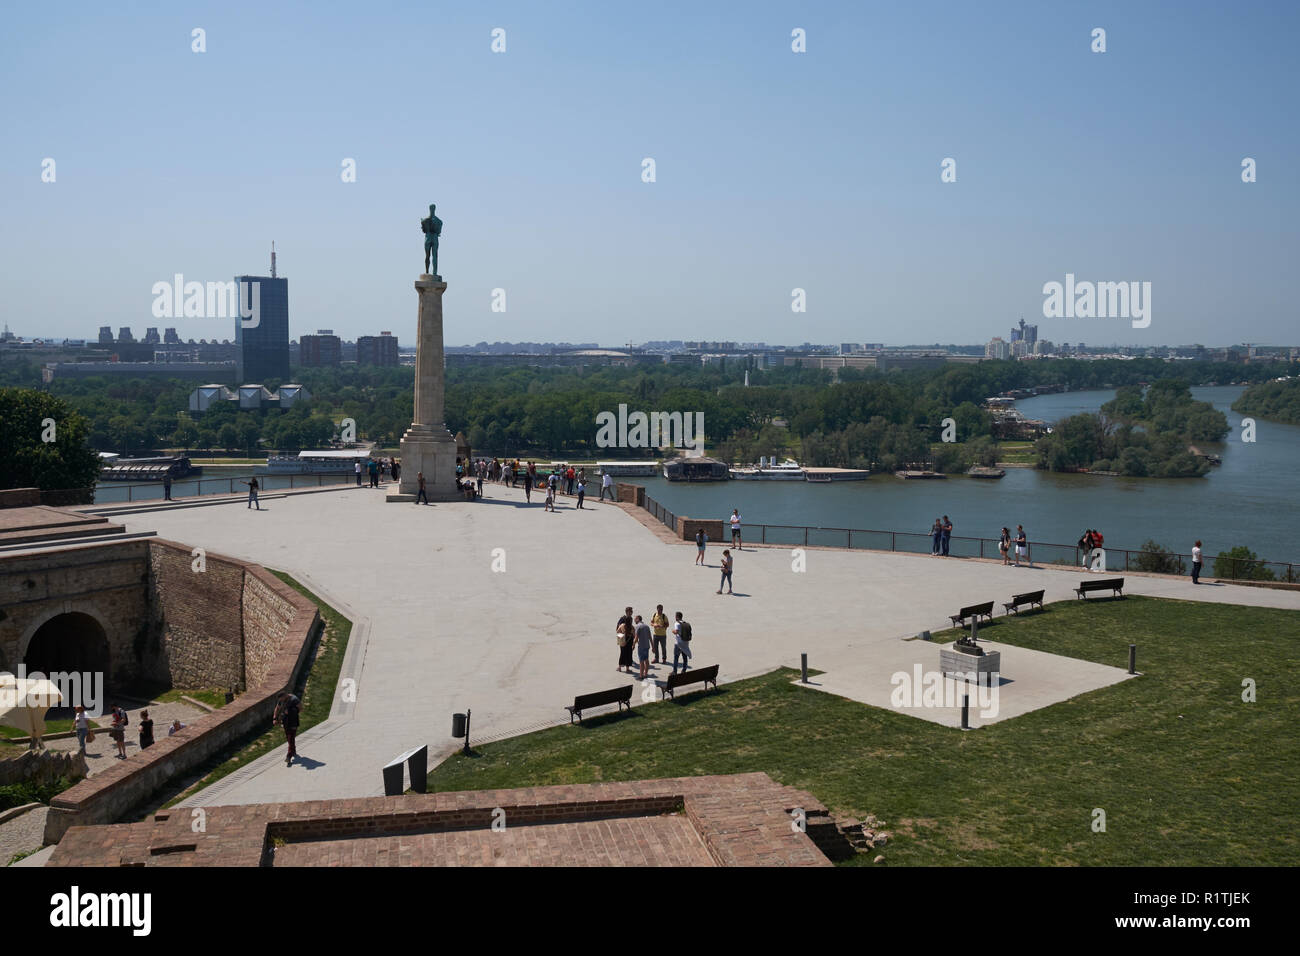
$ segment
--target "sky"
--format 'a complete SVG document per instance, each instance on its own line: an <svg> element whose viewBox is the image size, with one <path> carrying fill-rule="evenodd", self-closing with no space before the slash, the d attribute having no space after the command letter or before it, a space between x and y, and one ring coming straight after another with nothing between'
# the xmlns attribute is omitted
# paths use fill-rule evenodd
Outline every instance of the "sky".
<svg viewBox="0 0 1300 956"><path fill-rule="evenodd" d="M1022 315L1050 341L1095 344L1296 344L1297 178L1297 3L946 3L242 3L217 3L26 4L9 9L0 43L0 279L0 317L17 335L95 339L99 326L176 326L182 339L234 338L233 319L153 317L155 282L227 281L237 274L268 274L271 240L288 283L291 337L328 327L346 338L388 330L413 345L424 243L418 220L438 204L446 342L565 341L617 346L660 339L798 342L977 343L1007 332ZM1043 318L1045 282L1151 282L1151 324L1139 330L1126 318ZM1241 181L1244 158L1255 160L1256 182ZM1095 28L1105 29L1105 52L1093 52ZM954 160L955 182L942 182L944 159ZM806 52L792 50L794 30L804 30Z"/></svg>

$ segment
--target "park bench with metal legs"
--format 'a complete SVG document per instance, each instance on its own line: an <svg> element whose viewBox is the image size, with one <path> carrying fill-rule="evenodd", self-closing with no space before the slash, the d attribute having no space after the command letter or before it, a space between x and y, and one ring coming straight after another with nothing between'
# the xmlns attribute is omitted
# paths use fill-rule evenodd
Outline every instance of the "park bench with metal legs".
<svg viewBox="0 0 1300 956"><path fill-rule="evenodd" d="M1014 595L1010 602L1004 602L1004 609L1007 614L1017 613L1020 606L1028 606L1032 609L1035 604L1041 609L1043 605L1044 590Z"/></svg>
<svg viewBox="0 0 1300 956"><path fill-rule="evenodd" d="M1088 592L1111 590L1114 596L1123 597L1124 578L1100 580L1088 580L1082 581L1079 587L1074 590L1079 599L1085 599Z"/></svg>
<svg viewBox="0 0 1300 956"><path fill-rule="evenodd" d="M955 627L962 627L967 618L973 618L984 617L991 621L994 601L989 601L982 604L964 607L956 615L950 615L950 619Z"/></svg>
<svg viewBox="0 0 1300 956"><path fill-rule="evenodd" d="M629 684L624 686L603 691L575 696L573 706L566 705L566 709L570 712L570 719L571 725L575 716L581 725L583 710L614 703L619 704L619 713L625 705L630 711L631 706L630 702L633 686Z"/></svg>
<svg viewBox="0 0 1300 956"><path fill-rule="evenodd" d="M717 690L717 676L720 666L716 664L708 667L674 673L670 675L667 681L663 686L663 698L675 697L674 690L682 686L698 682L704 683L706 689L711 682L715 691Z"/></svg>

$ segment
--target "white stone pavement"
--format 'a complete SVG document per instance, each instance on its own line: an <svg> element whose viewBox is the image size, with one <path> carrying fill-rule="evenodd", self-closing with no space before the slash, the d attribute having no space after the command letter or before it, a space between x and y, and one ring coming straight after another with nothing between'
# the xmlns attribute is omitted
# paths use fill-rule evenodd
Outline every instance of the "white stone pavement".
<svg viewBox="0 0 1300 956"><path fill-rule="evenodd" d="M358 698L300 739L304 764L284 767L284 749L232 774L188 802L211 805L334 798L381 793L381 764L413 746L429 743L431 764L458 745L450 736L451 713L473 708L473 742L568 721L562 706L581 693L627 684L631 678L616 671L615 623L627 603L648 618L657 603L693 622L696 664L719 663L724 682L799 663L800 651L848 696L871 700L900 662L937 651L936 645L900 642L922 629L941 630L957 607L1043 587L1048 601L1068 599L1083 573L1077 569L1003 567L997 563L889 553L808 550L806 573L794 573L789 549L747 549L736 557L736 596L717 595L719 546L709 545L709 569L694 566L694 545L665 543L618 507L593 503L579 513L566 498L557 514L544 513L540 495L525 509L521 492L489 484L484 502L423 505L384 502L384 492L367 488L270 500L260 513L236 504L138 513L124 518L129 531L155 530L162 536L288 571L357 622L344 672L359 675ZM1300 609L1300 593L1235 586L1192 586L1188 580L1127 576L1129 593ZM1123 672L1076 662L1040 669L1059 685L1041 688L1048 699L1061 699L1123 677ZM492 571L494 549L504 549L505 572ZM670 670L662 665L650 673L662 680Z"/></svg>

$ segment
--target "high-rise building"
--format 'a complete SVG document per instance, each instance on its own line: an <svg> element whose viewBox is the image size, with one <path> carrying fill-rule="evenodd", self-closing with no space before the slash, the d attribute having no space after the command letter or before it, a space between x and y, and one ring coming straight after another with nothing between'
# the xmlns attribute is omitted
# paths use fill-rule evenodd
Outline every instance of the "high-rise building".
<svg viewBox="0 0 1300 956"><path fill-rule="evenodd" d="M148 327L143 341L146 344L161 344L161 338L160 338L157 327Z"/></svg>
<svg viewBox="0 0 1300 956"><path fill-rule="evenodd" d="M399 362L398 351L398 339L388 331L384 331L378 336L359 336L356 343L357 355L356 361L360 365L397 366Z"/></svg>
<svg viewBox="0 0 1300 956"><path fill-rule="evenodd" d="M236 275L235 282L247 284L248 291L239 293L245 300L240 307L249 307L253 299L252 283L257 283L258 307L255 326L252 318L235 317L238 375L240 381L259 384L271 379L285 381L290 377L287 290L287 279L275 276L274 254L271 276Z"/></svg>
<svg viewBox="0 0 1300 956"><path fill-rule="evenodd" d="M339 366L342 356L342 340L330 330L320 330L314 335L304 335L300 337L299 348L299 364L306 367Z"/></svg>
<svg viewBox="0 0 1300 956"><path fill-rule="evenodd" d="M113 344L114 339L113 338L111 326L102 326L99 330L98 342L102 345L106 345Z"/></svg>
<svg viewBox="0 0 1300 956"><path fill-rule="evenodd" d="M120 327L117 340L118 343L134 343L135 341L133 334L130 327Z"/></svg>
<svg viewBox="0 0 1300 956"><path fill-rule="evenodd" d="M182 344L177 333L175 328L166 328L164 332L163 343L170 345L177 345Z"/></svg>
<svg viewBox="0 0 1300 956"><path fill-rule="evenodd" d="M1008 359L1011 355L1011 348L1009 343L999 337L995 337L985 346L985 357L991 359Z"/></svg>
<svg viewBox="0 0 1300 956"><path fill-rule="evenodd" d="M1018 327L1012 327L1010 340L1012 343L1019 342L1024 342L1028 352L1032 353L1034 344L1037 340L1037 325L1027 325L1021 316Z"/></svg>

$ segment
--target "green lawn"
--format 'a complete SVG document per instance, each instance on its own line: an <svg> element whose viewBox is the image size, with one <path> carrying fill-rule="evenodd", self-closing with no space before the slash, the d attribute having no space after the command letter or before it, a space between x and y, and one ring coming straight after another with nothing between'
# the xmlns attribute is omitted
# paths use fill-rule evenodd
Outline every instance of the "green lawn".
<svg viewBox="0 0 1300 956"><path fill-rule="evenodd" d="M839 816L878 815L894 836L884 853L892 865L1293 865L1300 860L1294 822L1300 817L1300 690L1294 681L1300 666L1296 640L1300 612L1128 597L1052 604L1044 610L981 627L990 640L1126 667L1129 643L1137 643L1140 677L977 731L964 732L791 685L789 670L721 686L721 691L636 708L630 715L589 718L584 726L563 726L483 746L472 759L456 754L428 776L431 790L479 789L763 770L778 781L810 791ZM1094 807L1106 811L1106 833L1092 832ZM1245 678L1254 679L1258 701L1242 702Z"/></svg>
<svg viewBox="0 0 1300 956"><path fill-rule="evenodd" d="M73 729L73 719L52 719L46 721L46 734L66 732ZM0 725L0 737L13 739L26 737L28 732L13 727Z"/></svg>
<svg viewBox="0 0 1300 956"><path fill-rule="evenodd" d="M353 623L284 572L270 570L274 575L317 605L325 627L301 697L300 734L328 718ZM283 744L285 740L283 730L268 723L207 763L201 779L170 797L162 806L169 807L199 789L213 783ZM196 699L207 699L199 694Z"/></svg>

